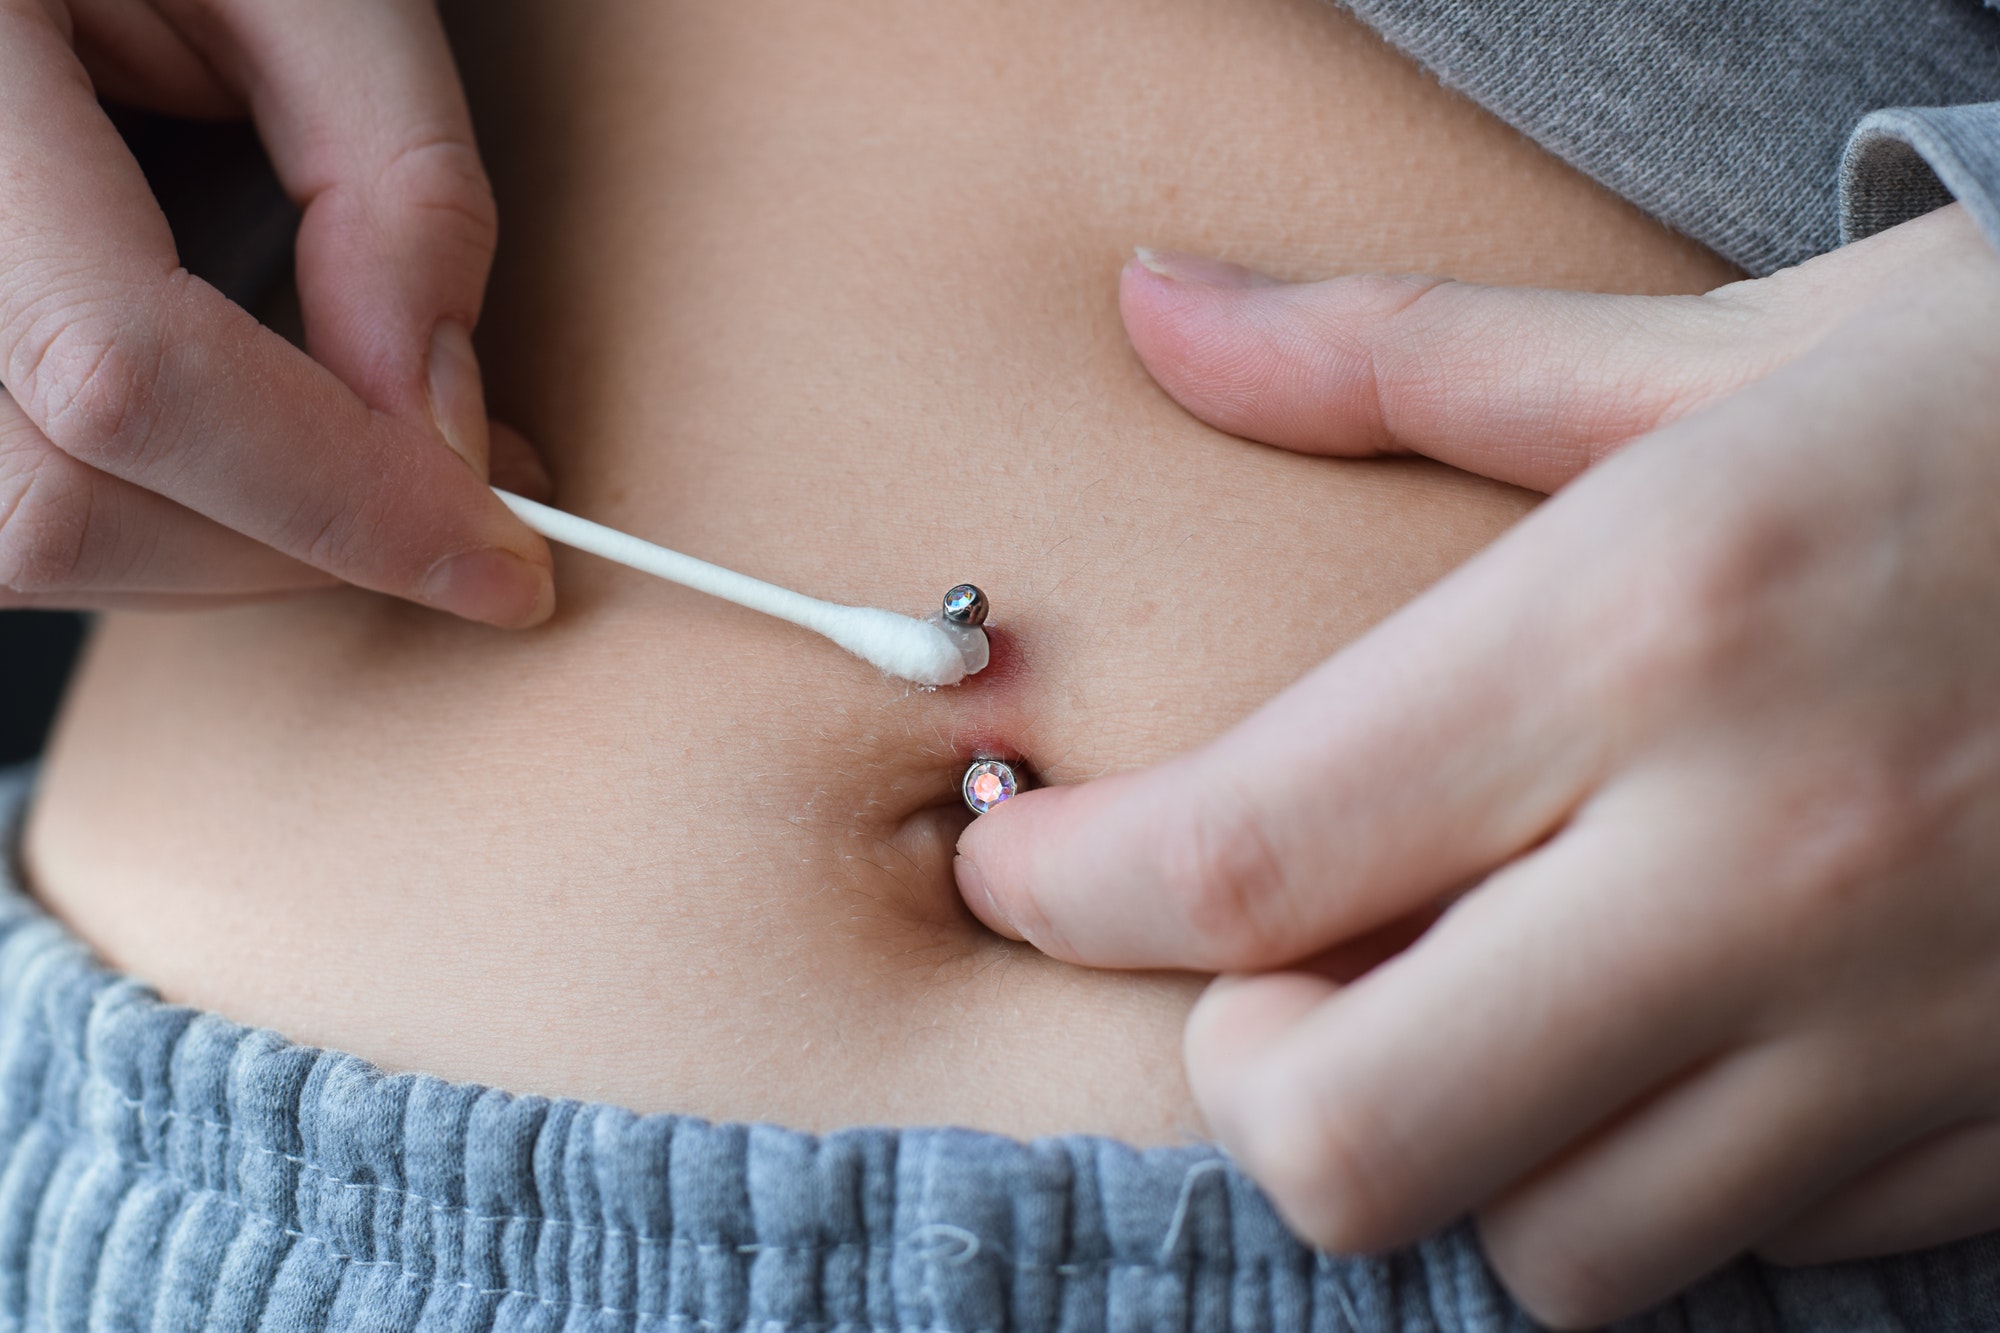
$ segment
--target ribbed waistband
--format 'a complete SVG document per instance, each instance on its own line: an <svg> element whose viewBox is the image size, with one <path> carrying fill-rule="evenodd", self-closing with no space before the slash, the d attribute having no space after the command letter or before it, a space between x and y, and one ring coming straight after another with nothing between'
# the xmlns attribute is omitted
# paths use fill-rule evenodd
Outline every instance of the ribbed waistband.
<svg viewBox="0 0 2000 1333"><path fill-rule="evenodd" d="M311 1048L160 1000L142 985L104 970L8 876L0 885L0 1327L355 1333L515 1330L739 1330L770 1333L999 1333L1003 1330L1505 1330L1533 1328L1493 1280L1464 1228L1387 1258L1336 1258L1311 1251L1288 1233L1258 1190L1209 1147L1142 1150L1089 1135L1021 1142L969 1130L862 1128L816 1137L766 1125L728 1125L384 1073L355 1057ZM1941 1284L1993 1311L1997 1252L1990 1247L1902 1277L1900 1298L1876 1275L1836 1282L1740 1264L1644 1325L1674 1329L1903 1328L1906 1310L1935 1313ZM29 775L0 773L0 825L11 848Z"/></svg>

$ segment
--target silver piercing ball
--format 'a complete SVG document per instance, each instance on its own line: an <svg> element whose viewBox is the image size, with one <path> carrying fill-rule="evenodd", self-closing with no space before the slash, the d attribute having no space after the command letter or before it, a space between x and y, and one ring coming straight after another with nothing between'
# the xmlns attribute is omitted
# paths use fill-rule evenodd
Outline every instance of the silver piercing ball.
<svg viewBox="0 0 2000 1333"><path fill-rule="evenodd" d="M977 759L968 766L962 779L961 790L967 806L977 815L982 815L1014 795L1022 788L1022 781L1013 766L1001 760Z"/></svg>
<svg viewBox="0 0 2000 1333"><path fill-rule="evenodd" d="M943 616L949 623L968 627L978 627L983 625L988 616L989 604L987 597L977 586L968 583L955 586L946 593L943 600Z"/></svg>
<svg viewBox="0 0 2000 1333"><path fill-rule="evenodd" d="M973 584L960 584L950 589L944 596L941 611L932 615L927 622L939 627L959 650L964 660L966 675L975 674L985 669L990 660L990 644L983 626L989 611L989 604L985 594Z"/></svg>

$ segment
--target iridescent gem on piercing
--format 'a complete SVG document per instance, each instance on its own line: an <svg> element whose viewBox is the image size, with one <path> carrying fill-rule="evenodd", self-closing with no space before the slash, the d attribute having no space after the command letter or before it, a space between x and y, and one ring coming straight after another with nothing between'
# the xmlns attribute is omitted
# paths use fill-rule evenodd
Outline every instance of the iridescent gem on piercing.
<svg viewBox="0 0 2000 1333"><path fill-rule="evenodd" d="M1024 786L1020 776L1011 764L997 759L976 759L967 768L961 782L961 792L968 807L977 815L984 814L1016 794Z"/></svg>
<svg viewBox="0 0 2000 1333"><path fill-rule="evenodd" d="M929 623L936 626L959 648L964 660L965 675L972 675L984 670L990 660L990 644L983 626L988 618L990 605L986 594L975 585L964 583L952 587L944 596L941 611L930 618Z"/></svg>
<svg viewBox="0 0 2000 1333"><path fill-rule="evenodd" d="M965 583L953 587L945 595L943 602L943 613L946 620L954 624L971 627L983 626L989 611L989 602L983 591L973 584Z"/></svg>

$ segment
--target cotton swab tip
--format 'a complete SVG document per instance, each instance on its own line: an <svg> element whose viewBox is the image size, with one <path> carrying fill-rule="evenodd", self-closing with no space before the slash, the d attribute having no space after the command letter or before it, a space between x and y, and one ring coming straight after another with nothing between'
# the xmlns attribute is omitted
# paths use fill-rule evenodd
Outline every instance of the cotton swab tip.
<svg viewBox="0 0 2000 1333"><path fill-rule="evenodd" d="M888 611L863 607L841 607L839 615L831 616L819 630L838 645L890 675L924 686L940 687L959 683L968 673L968 662L958 643L939 626Z"/></svg>

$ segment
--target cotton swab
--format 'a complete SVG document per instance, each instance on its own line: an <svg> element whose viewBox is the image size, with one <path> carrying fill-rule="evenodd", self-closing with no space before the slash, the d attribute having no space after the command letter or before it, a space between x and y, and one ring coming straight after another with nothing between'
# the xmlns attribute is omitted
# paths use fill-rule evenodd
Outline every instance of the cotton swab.
<svg viewBox="0 0 2000 1333"><path fill-rule="evenodd" d="M923 621L888 611L823 601L677 552L495 487L495 494L529 527L545 538L784 620L820 634L889 675L928 687L955 684L986 665L987 645L983 631Z"/></svg>

